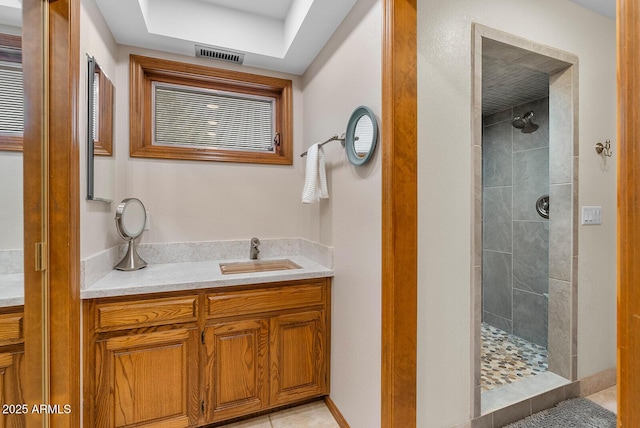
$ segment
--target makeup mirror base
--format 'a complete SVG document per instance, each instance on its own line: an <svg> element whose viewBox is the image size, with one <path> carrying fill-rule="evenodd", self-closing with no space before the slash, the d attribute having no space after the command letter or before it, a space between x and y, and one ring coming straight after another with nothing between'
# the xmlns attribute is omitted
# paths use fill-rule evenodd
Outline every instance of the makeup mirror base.
<svg viewBox="0 0 640 428"><path fill-rule="evenodd" d="M115 267L115 269L125 271L129 271L138 270L143 268L147 266L147 262L145 261L138 255L136 246L135 239L128 239L128 245L127 252L125 256Z"/></svg>

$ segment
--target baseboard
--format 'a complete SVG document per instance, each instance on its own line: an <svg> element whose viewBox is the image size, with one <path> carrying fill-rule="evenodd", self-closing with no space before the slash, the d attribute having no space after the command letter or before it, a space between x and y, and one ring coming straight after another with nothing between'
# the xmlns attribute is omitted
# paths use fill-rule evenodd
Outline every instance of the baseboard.
<svg viewBox="0 0 640 428"><path fill-rule="evenodd" d="M350 428L350 427L346 420L339 410L336 405L329 396L325 396L325 403L327 407L340 427L341 428Z"/></svg>
<svg viewBox="0 0 640 428"><path fill-rule="evenodd" d="M612 368L581 379L580 380L580 396L583 397L587 396L616 385L616 368Z"/></svg>

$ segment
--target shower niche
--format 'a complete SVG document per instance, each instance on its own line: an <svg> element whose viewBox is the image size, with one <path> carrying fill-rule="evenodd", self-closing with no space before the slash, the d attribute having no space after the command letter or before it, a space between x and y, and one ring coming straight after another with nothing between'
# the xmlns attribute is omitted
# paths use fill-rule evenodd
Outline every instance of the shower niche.
<svg viewBox="0 0 640 428"><path fill-rule="evenodd" d="M540 383L540 394L555 386L567 385L577 377L577 345L575 341L577 280L577 238L574 229L577 199L577 145L575 140L577 121L573 106L577 104L577 56L477 24L474 28L474 102L473 125L475 181L473 244L475 274L473 278L474 342L474 417L486 414L508 405L530 398Z"/></svg>

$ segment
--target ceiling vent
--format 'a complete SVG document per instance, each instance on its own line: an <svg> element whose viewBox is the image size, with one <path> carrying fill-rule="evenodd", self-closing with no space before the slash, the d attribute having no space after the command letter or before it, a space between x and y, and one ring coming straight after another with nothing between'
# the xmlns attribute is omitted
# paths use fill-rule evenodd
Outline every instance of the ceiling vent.
<svg viewBox="0 0 640 428"><path fill-rule="evenodd" d="M229 62L242 65L243 63L245 54L244 53L204 46L199 45L195 45L196 57L203 57L218 60Z"/></svg>

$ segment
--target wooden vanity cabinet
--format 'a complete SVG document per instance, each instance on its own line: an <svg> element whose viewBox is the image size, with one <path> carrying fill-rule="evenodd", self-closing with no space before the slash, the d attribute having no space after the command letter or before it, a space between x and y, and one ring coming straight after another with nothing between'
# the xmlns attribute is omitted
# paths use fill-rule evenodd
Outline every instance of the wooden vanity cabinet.
<svg viewBox="0 0 640 428"><path fill-rule="evenodd" d="M193 427L223 421L328 394L330 278L204 290L189 294L171 293L161 298L139 296L85 300L85 425L96 427Z"/></svg>
<svg viewBox="0 0 640 428"><path fill-rule="evenodd" d="M25 402L23 397L22 382L24 375L24 364L23 310L21 306L0 309L0 404L2 411L0 415L0 427L12 427L19 428L27 426L25 414L28 410L24 406Z"/></svg>
<svg viewBox="0 0 640 428"><path fill-rule="evenodd" d="M88 418L84 426L101 427L182 427L197 426L201 416L200 409L198 367L198 357L200 349L200 331L197 324L199 296L189 295L179 297L135 299L104 299L85 302L85 411Z"/></svg>
<svg viewBox="0 0 640 428"><path fill-rule="evenodd" d="M260 411L268 407L267 373L268 367L268 323L262 319L250 319L216 323L206 327L204 331L205 358L204 365L204 385L205 420L210 421L217 421L236 417Z"/></svg>
<svg viewBox="0 0 640 428"><path fill-rule="evenodd" d="M328 323L327 316L330 299L329 279L322 278L281 286L274 286L236 291L220 291L207 294L207 324L205 330L206 359L204 376L206 400L207 405L212 406L207 413L207 421L215 422L328 394L327 374L328 350Z"/></svg>
<svg viewBox="0 0 640 428"><path fill-rule="evenodd" d="M271 370L270 389L270 404L274 406L288 404L302 399L327 393L326 376L326 364L328 356L326 348L325 310L313 310L277 316L270 319L270 366Z"/></svg>

